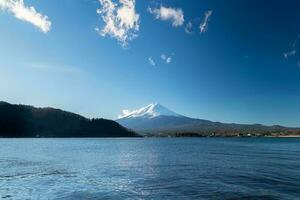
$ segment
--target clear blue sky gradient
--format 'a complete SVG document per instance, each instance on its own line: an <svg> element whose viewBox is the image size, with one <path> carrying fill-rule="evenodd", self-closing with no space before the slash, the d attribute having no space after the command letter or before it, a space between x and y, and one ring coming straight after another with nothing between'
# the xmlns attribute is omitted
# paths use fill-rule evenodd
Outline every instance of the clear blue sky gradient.
<svg viewBox="0 0 300 200"><path fill-rule="evenodd" d="M135 9L140 15L140 30L137 38L131 41L127 49L122 48L115 39L98 35L94 28L103 26L103 22L96 12L100 5L97 0L52 0L45 1L27 0L25 4L32 5L40 12L48 16L52 23L52 29L46 35L30 24L19 20L7 12L0 12L0 100L16 103L29 104L37 106L52 106L71 111L90 117L116 118L122 109L135 109L153 102L157 102L181 114L192 117L224 122L277 124L300 127L300 68L296 65L300 60L300 53L285 59L283 55L300 34L300 1L296 0L275 1L249 0L219 0L193 1L177 0L159 1L137 0ZM173 28L170 22L157 20L147 11L147 7L156 5L180 8L184 11L185 23L191 19L195 27L194 34L186 34L183 27ZM213 10L207 32L203 34L199 33L198 27L206 10ZM162 53L172 56L172 63L166 64L160 58ZM151 56L156 62L156 66L151 66L147 60ZM295 49L300 52L299 44Z"/></svg>

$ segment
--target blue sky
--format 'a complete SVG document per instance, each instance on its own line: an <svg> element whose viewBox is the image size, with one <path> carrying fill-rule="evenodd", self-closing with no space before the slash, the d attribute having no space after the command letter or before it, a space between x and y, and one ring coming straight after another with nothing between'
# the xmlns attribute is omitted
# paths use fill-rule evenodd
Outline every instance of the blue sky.
<svg viewBox="0 0 300 200"><path fill-rule="evenodd" d="M206 0L191 1L177 0L156 1L141 0L137 1L129 0L51 0L46 1L28 0L0 0L0 94L1 100L38 106L51 106L75 112L90 117L116 118L122 109L135 109L156 101L181 114L193 117L225 122L277 124L292 126L300 126L300 11L300 2L296 0L280 1L242 0Z"/></svg>

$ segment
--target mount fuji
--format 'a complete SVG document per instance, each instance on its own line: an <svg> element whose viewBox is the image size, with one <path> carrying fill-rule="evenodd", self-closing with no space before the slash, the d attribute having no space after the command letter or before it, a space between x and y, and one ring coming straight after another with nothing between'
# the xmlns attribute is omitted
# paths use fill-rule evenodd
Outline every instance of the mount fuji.
<svg viewBox="0 0 300 200"><path fill-rule="evenodd" d="M118 116L117 122L124 126L140 133L155 133L173 130L177 127L189 123L192 119L185 116L179 114L169 109L158 103L153 103L139 109L130 111L131 110L123 110L121 115Z"/></svg>
<svg viewBox="0 0 300 200"><path fill-rule="evenodd" d="M118 116L118 119L138 118L150 119L161 116L171 116L180 117L182 116L157 103L152 103L154 104L149 104L149 105L136 110L131 111L127 110L123 110L121 115Z"/></svg>
<svg viewBox="0 0 300 200"><path fill-rule="evenodd" d="M123 110L121 115L118 116L117 122L122 125L139 133L144 135L185 136L212 136L210 135L219 136L226 136L249 135L266 135L279 134L290 132L299 131L299 129L289 128L277 125L273 126L266 126L259 124L245 124L225 123L209 121L210 120L198 119L192 118L181 115L173 111L158 103L154 103L136 110Z"/></svg>

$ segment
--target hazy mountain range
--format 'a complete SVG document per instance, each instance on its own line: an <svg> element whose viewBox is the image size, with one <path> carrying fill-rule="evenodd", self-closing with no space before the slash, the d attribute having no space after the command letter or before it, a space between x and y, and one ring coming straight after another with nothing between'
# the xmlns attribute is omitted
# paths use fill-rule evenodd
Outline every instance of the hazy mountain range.
<svg viewBox="0 0 300 200"><path fill-rule="evenodd" d="M53 108L38 108L31 106L10 104L6 102L0 102L0 137L136 137L140 135L149 136L244 136L255 135L259 136L264 135L283 135L300 134L300 129L277 126L266 126L258 124L235 124L215 122L207 120L190 118L174 112L159 104L151 104L142 108L133 111L125 110L123 112L116 121L104 119L89 119L77 114Z"/></svg>
<svg viewBox="0 0 300 200"><path fill-rule="evenodd" d="M138 132L144 135L159 135L182 136L200 136L198 135L207 136L235 136L239 135L243 136L256 135L277 135L294 134L299 133L300 129L292 128L285 127L276 125L272 126L267 126L259 124L243 124L227 123L215 122L207 120L201 119L197 119L184 116L170 110L162 105L155 103L133 111L125 110L123 112L116 121L122 125L133 130Z"/></svg>

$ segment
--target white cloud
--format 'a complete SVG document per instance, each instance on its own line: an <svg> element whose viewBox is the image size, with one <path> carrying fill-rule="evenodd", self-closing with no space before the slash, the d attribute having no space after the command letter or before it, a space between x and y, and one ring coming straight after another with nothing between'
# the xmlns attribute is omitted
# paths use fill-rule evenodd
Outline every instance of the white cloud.
<svg viewBox="0 0 300 200"><path fill-rule="evenodd" d="M97 13L101 16L105 24L102 29L98 28L94 29L101 35L104 36L108 35L113 38L117 39L123 46L127 46L128 42L136 37L139 30L139 14L136 13L135 8L135 0L119 0L119 2L114 2L111 0L99 0L99 2L103 8L97 9Z"/></svg>
<svg viewBox="0 0 300 200"><path fill-rule="evenodd" d="M150 64L150 65L155 66L156 66L156 64L153 58L151 57L149 57L148 60Z"/></svg>
<svg viewBox="0 0 300 200"><path fill-rule="evenodd" d="M289 45L290 47L289 51L283 53L284 58L287 59L290 57L295 56L297 52L298 44L299 38L300 40L300 35L298 35L296 39Z"/></svg>
<svg viewBox="0 0 300 200"><path fill-rule="evenodd" d="M290 57L295 55L296 54L296 50L291 50L291 51L283 53L284 58L287 59Z"/></svg>
<svg viewBox="0 0 300 200"><path fill-rule="evenodd" d="M165 21L168 20L172 21L172 26L175 27L182 26L184 22L184 15L182 9L178 8L170 8L162 6L159 7L161 8L157 8L151 9L149 6L148 10L150 13L154 15L156 19L160 19Z"/></svg>
<svg viewBox="0 0 300 200"><path fill-rule="evenodd" d="M208 27L208 23L213 12L212 10L208 10L210 11L206 11L204 14L204 18L202 22L202 24L201 22L199 29L200 27L200 33L203 33L207 31Z"/></svg>
<svg viewBox="0 0 300 200"><path fill-rule="evenodd" d="M167 64L171 63L172 59L172 57L171 56L167 56L164 54L162 54L161 57L161 59L167 63Z"/></svg>
<svg viewBox="0 0 300 200"><path fill-rule="evenodd" d="M118 119L125 117L129 115L135 111L131 111L126 109L121 111L123 112L119 115L118 114Z"/></svg>
<svg viewBox="0 0 300 200"><path fill-rule="evenodd" d="M0 9L8 11L12 13L17 18L23 21L29 22L30 23L39 28L42 32L47 33L51 28L51 21L49 21L48 17L43 15L42 14L37 12L35 8L32 6L29 7L25 5L23 0L0 0Z"/></svg>
<svg viewBox="0 0 300 200"><path fill-rule="evenodd" d="M185 28L185 32L189 34L192 34L193 33L192 29L193 25L192 22L189 21L186 25Z"/></svg>

